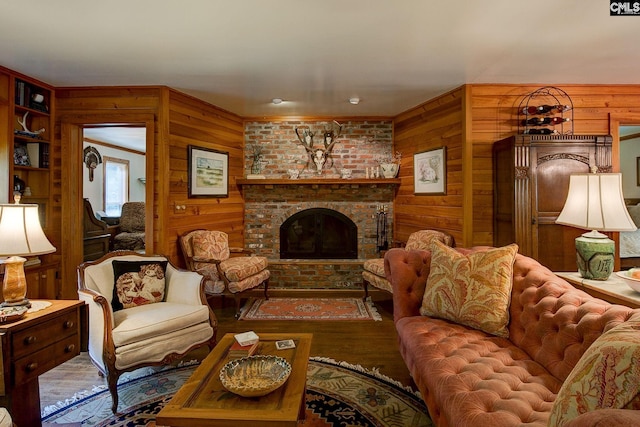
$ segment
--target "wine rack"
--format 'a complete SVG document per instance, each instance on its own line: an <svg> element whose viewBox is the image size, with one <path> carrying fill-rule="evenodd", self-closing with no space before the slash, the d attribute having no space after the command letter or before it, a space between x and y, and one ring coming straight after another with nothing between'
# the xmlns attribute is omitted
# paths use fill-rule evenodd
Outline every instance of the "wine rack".
<svg viewBox="0 0 640 427"><path fill-rule="evenodd" d="M573 134L573 102L566 92L556 87L548 86L537 89L523 98L518 107L518 133L523 134L537 134L556 135Z"/></svg>

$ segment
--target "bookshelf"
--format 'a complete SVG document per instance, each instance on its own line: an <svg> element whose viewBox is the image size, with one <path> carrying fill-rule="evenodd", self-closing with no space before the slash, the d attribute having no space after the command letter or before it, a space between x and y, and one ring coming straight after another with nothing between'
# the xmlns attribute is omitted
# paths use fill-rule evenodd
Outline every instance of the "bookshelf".
<svg viewBox="0 0 640 427"><path fill-rule="evenodd" d="M51 158L54 134L54 113L53 109L55 94L53 88L37 80L0 66L0 171L0 203L12 203L16 182L22 191L21 204L38 204L41 223L44 231L50 240L56 231L52 220L53 178L53 170ZM59 275L60 263L55 254L39 256L40 261L25 268L28 297L38 299L46 298L51 299L60 298L60 284Z"/></svg>
<svg viewBox="0 0 640 427"><path fill-rule="evenodd" d="M51 109L53 94L52 89L22 77L11 76L12 102L12 143L10 147L9 201L12 201L14 192L18 189L22 189L22 198L21 203L34 203L39 205L39 211L43 228L47 233L52 182L50 162L50 147L53 136L54 124Z"/></svg>

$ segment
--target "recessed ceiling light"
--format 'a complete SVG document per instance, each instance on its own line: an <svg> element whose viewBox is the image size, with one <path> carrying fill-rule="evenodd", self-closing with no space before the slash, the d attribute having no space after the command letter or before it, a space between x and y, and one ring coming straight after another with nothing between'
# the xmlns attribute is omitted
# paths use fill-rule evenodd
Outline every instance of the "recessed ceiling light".
<svg viewBox="0 0 640 427"><path fill-rule="evenodd" d="M360 100L358 97L351 97L349 100L350 103L354 105L355 105L359 104Z"/></svg>
<svg viewBox="0 0 640 427"><path fill-rule="evenodd" d="M277 105L282 103L284 101L280 98L273 98L272 101L273 104Z"/></svg>

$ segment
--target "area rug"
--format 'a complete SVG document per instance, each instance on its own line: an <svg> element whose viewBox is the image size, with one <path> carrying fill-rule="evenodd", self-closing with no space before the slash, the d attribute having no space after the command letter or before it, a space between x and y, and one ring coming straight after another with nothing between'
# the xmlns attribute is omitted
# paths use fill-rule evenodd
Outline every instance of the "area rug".
<svg viewBox="0 0 640 427"><path fill-rule="evenodd" d="M372 320L381 321L382 319L376 308L370 300L364 301L360 298L269 298L268 300L262 299L251 299L244 308L240 317L241 320L359 320Z"/></svg>
<svg viewBox="0 0 640 427"><path fill-rule="evenodd" d="M367 370L359 366L324 358L310 358L307 375L306 414L305 427L333 427L352 426L375 427L429 427L433 426L423 402L419 394L374 370ZM166 369L121 383L118 388L120 399L119 409L120 415L114 416L111 411L111 397L104 385L91 391L82 392L67 401L44 409L42 423L58 424L75 423L80 426L155 426L155 416L195 370L195 365Z"/></svg>

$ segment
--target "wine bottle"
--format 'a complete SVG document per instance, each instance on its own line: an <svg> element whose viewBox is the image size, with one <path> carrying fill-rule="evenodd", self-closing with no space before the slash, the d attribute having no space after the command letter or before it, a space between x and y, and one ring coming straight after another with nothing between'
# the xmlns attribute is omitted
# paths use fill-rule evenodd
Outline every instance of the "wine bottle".
<svg viewBox="0 0 640 427"><path fill-rule="evenodd" d="M533 125L534 126L551 125L555 125L566 122L570 121L570 118L554 117L535 117L537 118L532 118L520 121L523 126Z"/></svg>
<svg viewBox="0 0 640 427"><path fill-rule="evenodd" d="M557 113L561 113L566 111L570 109L570 106L566 105L542 105L538 107L539 114Z"/></svg>
<svg viewBox="0 0 640 427"><path fill-rule="evenodd" d="M545 120L549 119L547 124L555 125L560 124L565 122L569 122L571 119L567 117L568 118L558 117L546 117Z"/></svg>
<svg viewBox="0 0 640 427"><path fill-rule="evenodd" d="M527 106L522 109L522 114L527 115L541 114L540 113L540 107L534 106Z"/></svg>
<svg viewBox="0 0 640 427"><path fill-rule="evenodd" d="M533 117L535 118L523 119L521 122L522 126L532 125L535 126L543 125L544 123L544 118L542 117Z"/></svg>

